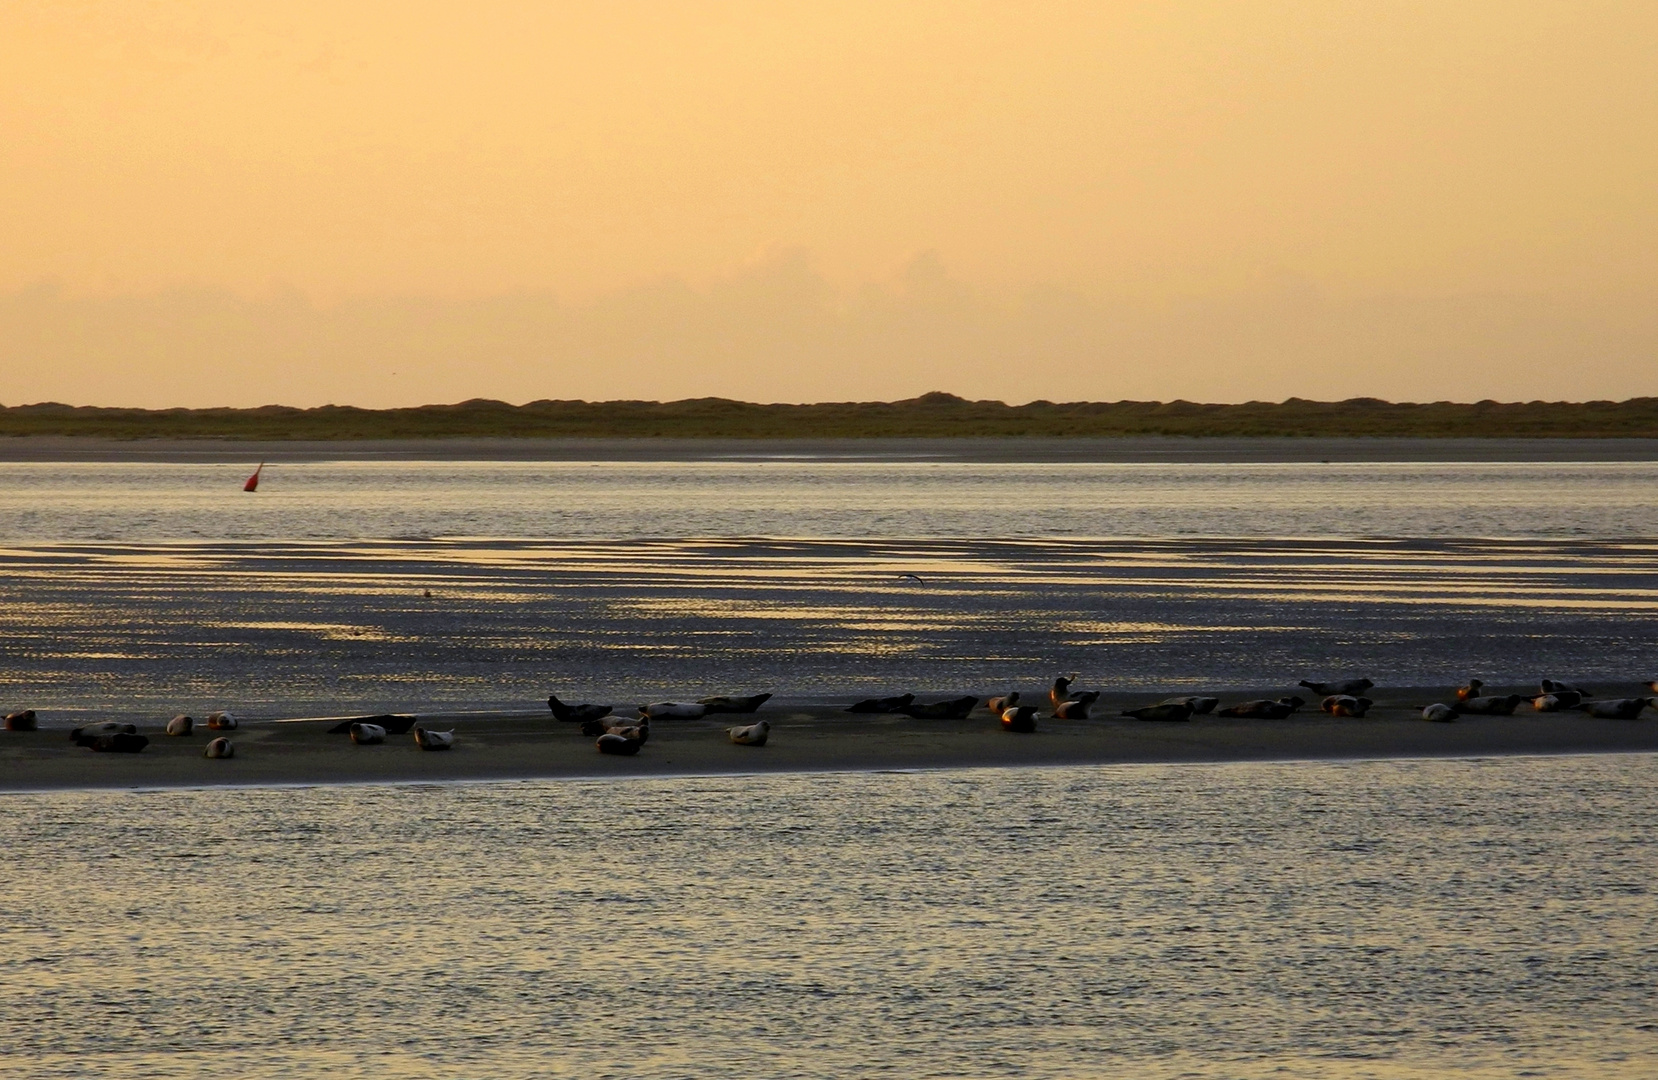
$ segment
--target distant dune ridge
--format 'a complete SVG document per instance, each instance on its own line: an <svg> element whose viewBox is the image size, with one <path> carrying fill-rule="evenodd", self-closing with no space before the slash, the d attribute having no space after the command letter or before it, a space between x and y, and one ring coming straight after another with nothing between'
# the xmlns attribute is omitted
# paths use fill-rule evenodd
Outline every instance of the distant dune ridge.
<svg viewBox="0 0 1658 1080"><path fill-rule="evenodd" d="M1658 438L1658 398L1581 402L1392 403L1366 397L1330 403L1300 399L1236 404L1137 401L1006 404L999 401L971 401L942 391L902 401L763 405L713 397L672 401L534 401L521 405L486 399L407 408L371 409L350 406L227 408L147 410L43 403L0 408L0 436L75 436L123 439L334 440L481 438L613 438L617 436L691 438L932 438L947 437L1284 436Z"/></svg>

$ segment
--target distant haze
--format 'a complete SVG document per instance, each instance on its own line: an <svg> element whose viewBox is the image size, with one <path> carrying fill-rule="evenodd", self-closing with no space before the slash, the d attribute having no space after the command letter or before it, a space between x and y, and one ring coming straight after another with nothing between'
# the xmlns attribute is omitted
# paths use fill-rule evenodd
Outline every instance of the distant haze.
<svg viewBox="0 0 1658 1080"><path fill-rule="evenodd" d="M893 399L935 389L1003 400L1328 398L1572 400L1658 395L1658 6L1647 2L1275 3L488 3L18 3L0 10L0 401L160 406L348 403L379 407L468 398L674 398L715 395L762 401Z"/></svg>

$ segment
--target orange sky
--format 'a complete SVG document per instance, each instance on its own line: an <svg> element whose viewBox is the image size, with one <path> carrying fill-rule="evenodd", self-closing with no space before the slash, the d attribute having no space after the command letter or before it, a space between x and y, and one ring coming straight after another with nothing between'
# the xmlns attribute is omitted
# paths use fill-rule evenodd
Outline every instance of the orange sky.
<svg viewBox="0 0 1658 1080"><path fill-rule="evenodd" d="M0 15L0 400L107 404L408 403L465 398L732 396L760 400L891 398L933 389L1000 398L1586 398L1658 393L1658 4L1577 2L855 3L164 3L10 2Z"/></svg>

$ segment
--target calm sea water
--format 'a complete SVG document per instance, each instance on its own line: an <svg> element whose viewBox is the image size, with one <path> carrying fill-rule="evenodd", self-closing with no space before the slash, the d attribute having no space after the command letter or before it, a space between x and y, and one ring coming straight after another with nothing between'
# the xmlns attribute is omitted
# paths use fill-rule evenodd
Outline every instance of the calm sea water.
<svg viewBox="0 0 1658 1080"><path fill-rule="evenodd" d="M1658 463L1030 464L786 461L701 463L331 462L283 464L269 468L256 495L239 491L249 467L189 464L0 463L0 543L77 540L328 540L471 537L622 539L756 536L818 538L1111 537L1658 537Z"/></svg>
<svg viewBox="0 0 1658 1080"><path fill-rule="evenodd" d="M289 1076L902 1077L1647 1077L1658 1074L1658 902L1658 759L1633 756L1570 759L1154 767L286 790L216 790L4 796L0 832L9 867L0 884L0 1051L10 1072L33 1077Z"/></svg>

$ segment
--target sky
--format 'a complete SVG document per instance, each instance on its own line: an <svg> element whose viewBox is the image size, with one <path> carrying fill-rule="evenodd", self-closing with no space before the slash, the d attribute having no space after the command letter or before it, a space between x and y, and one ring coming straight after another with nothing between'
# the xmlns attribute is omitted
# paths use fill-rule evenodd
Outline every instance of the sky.
<svg viewBox="0 0 1658 1080"><path fill-rule="evenodd" d="M1658 3L1573 0L934 3L510 2L7 0L0 4L0 401L144 406L406 404L466 400L739 398L758 401L891 400L934 390L997 400L1586 399L1658 395Z"/></svg>

